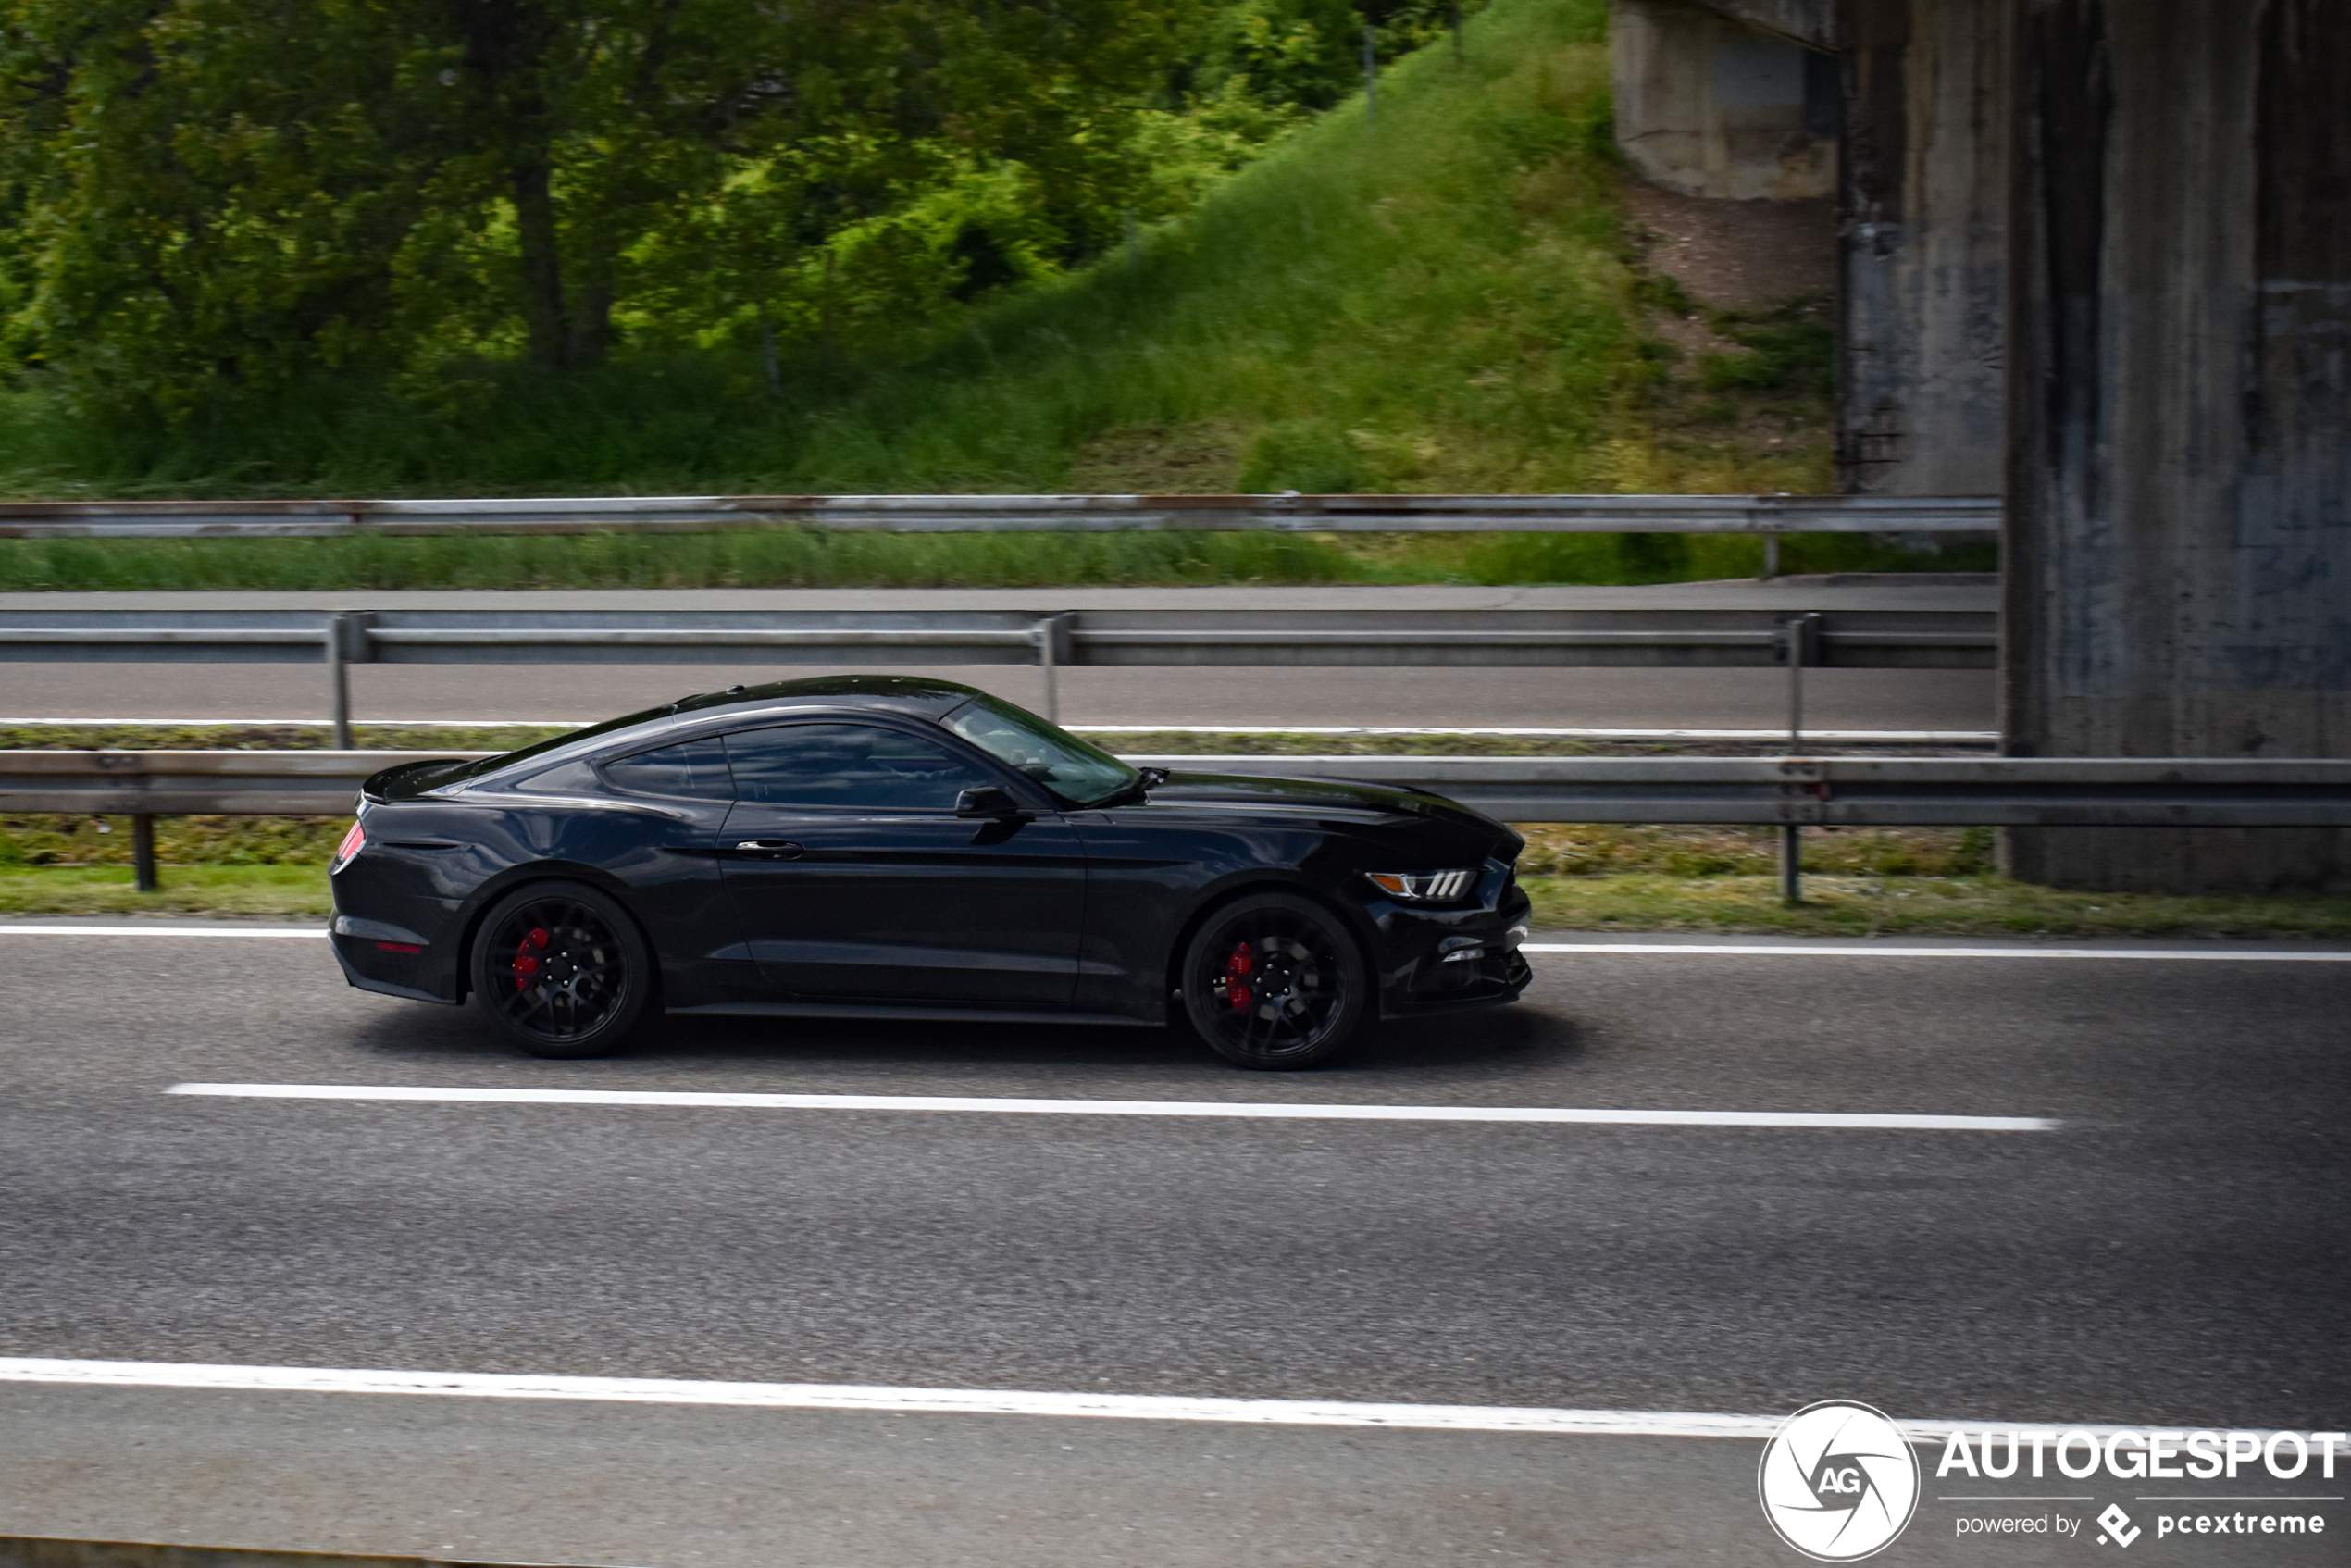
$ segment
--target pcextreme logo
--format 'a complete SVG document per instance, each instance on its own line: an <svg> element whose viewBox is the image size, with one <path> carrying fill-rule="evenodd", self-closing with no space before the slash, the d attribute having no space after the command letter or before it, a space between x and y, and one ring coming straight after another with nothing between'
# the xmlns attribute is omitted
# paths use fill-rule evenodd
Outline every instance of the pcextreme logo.
<svg viewBox="0 0 2351 1568"><path fill-rule="evenodd" d="M1898 1537L1914 1514L1921 1488L1920 1469L1908 1443L1888 1417L1873 1408L1850 1401L1827 1400L1806 1407L1785 1422L1766 1447L1759 1471L1759 1496L1767 1520L1788 1547L1817 1562L1854 1562L1873 1555Z"/></svg>

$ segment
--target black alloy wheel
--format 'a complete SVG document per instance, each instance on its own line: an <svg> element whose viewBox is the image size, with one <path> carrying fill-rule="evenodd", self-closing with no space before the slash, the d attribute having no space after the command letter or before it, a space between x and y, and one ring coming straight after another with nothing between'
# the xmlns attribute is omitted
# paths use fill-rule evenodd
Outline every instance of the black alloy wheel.
<svg viewBox="0 0 2351 1568"><path fill-rule="evenodd" d="M614 900L591 888L572 882L544 882L518 890L499 902L483 920L472 959L472 989L507 1035L532 1055L561 1059L590 1057L614 1051L630 1036L646 1015L655 983L651 953L632 921Z"/></svg>
<svg viewBox="0 0 2351 1568"><path fill-rule="evenodd" d="M1245 1067L1275 1070L1308 1067L1328 1061L1343 1049L1364 1016L1368 972L1357 943L1332 914L1307 899L1278 892L1244 897L1210 916L1188 943L1181 972L1184 1004L1194 1027L1219 1054Z"/></svg>

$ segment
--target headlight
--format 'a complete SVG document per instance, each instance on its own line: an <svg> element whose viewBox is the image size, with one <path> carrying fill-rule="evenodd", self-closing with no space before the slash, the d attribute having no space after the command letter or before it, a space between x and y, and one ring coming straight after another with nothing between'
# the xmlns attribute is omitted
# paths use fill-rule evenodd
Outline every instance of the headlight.
<svg viewBox="0 0 2351 1568"><path fill-rule="evenodd" d="M1468 890L1478 874L1474 868L1414 874L1388 873L1366 873L1368 879L1389 896L1410 902L1442 902L1461 898Z"/></svg>

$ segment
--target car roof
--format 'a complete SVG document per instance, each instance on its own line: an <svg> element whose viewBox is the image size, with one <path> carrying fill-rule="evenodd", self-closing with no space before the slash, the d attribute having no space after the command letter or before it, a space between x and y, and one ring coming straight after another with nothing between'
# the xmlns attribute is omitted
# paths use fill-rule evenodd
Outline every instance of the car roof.
<svg viewBox="0 0 2351 1568"><path fill-rule="evenodd" d="M936 720L985 692L968 685L922 677L862 674L844 674L736 687L681 699L671 710L678 719L722 717L729 708L769 710L802 705L833 709L847 707L894 712Z"/></svg>

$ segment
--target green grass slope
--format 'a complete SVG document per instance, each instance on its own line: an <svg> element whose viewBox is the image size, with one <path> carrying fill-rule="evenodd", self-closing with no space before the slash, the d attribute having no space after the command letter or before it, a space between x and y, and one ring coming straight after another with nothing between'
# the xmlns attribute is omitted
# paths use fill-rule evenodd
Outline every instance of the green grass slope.
<svg viewBox="0 0 2351 1568"><path fill-rule="evenodd" d="M1631 267L1611 146L1604 0L1498 0L1468 26L1463 51L1424 49L1383 74L1375 119L1360 98L1327 114L1219 188L1193 213L1083 273L987 306L914 362L883 363L850 345L788 362L777 396L757 365L721 355L625 356L594 374L555 380L511 366L479 367L430 404L354 381L315 387L267 407L223 406L174 429L95 429L28 383L0 401L0 487L19 495L1181 490L1549 491L1825 488L1825 408L1811 368L1768 349L1744 375L1678 366L1640 327L1657 285ZM1716 440L1678 439L1682 384L1703 395ZM1776 447L1745 435L1761 406L1790 437Z"/></svg>

